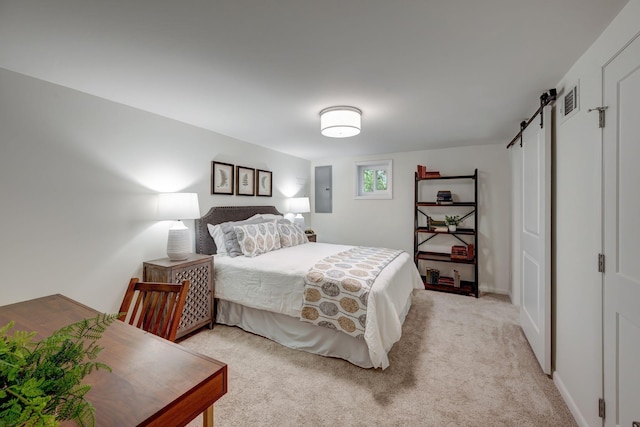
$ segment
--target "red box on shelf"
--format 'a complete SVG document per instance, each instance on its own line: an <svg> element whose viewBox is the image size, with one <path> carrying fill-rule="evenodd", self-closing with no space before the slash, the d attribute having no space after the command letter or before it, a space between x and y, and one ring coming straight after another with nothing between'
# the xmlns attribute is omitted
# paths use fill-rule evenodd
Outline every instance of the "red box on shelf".
<svg viewBox="0 0 640 427"><path fill-rule="evenodd" d="M467 247L465 246L459 245L455 245L451 247L451 259L458 260L467 260L468 258Z"/></svg>

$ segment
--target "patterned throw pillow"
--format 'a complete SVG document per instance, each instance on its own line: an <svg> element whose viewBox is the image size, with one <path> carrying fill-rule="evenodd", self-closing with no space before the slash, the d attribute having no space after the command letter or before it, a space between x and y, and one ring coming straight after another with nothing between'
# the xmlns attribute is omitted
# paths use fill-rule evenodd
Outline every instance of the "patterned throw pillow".
<svg viewBox="0 0 640 427"><path fill-rule="evenodd" d="M224 237L224 243L226 250L227 255L231 257L241 256L243 253L238 241L235 231L234 227L244 225L261 223L266 222L260 218L251 218L246 220L240 221L235 221L227 222L220 224L222 233Z"/></svg>
<svg viewBox="0 0 640 427"><path fill-rule="evenodd" d="M276 221L257 223L237 226L234 227L238 242L243 254L248 257L253 257L274 250L281 249L280 237L276 225Z"/></svg>
<svg viewBox="0 0 640 427"><path fill-rule="evenodd" d="M305 234L303 230L297 224L287 223L282 223L278 222L277 226L280 237L281 248L296 246L304 243L308 243L308 239Z"/></svg>

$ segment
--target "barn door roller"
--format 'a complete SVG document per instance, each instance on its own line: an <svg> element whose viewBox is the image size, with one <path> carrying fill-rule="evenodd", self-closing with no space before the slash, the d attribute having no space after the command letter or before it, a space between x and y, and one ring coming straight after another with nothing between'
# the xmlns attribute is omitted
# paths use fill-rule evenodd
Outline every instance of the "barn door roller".
<svg viewBox="0 0 640 427"><path fill-rule="evenodd" d="M550 103L555 101L557 97L557 90L554 88L543 93L540 97L540 106L539 108L528 121L521 122L520 126L521 130L506 147L507 149L511 147L518 139L521 139L521 147L522 145L522 134L526 128L535 118L540 113L540 127L543 128L544 126L543 120L543 116L542 112L544 107Z"/></svg>

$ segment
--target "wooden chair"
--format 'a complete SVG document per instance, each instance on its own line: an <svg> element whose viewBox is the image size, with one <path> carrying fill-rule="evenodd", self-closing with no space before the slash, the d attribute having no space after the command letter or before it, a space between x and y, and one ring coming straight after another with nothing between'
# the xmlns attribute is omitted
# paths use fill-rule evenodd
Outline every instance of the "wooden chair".
<svg viewBox="0 0 640 427"><path fill-rule="evenodd" d="M186 280L179 284L151 282L139 282L139 278L131 278L119 312L123 314L118 319L173 342L174 341L191 281Z"/></svg>

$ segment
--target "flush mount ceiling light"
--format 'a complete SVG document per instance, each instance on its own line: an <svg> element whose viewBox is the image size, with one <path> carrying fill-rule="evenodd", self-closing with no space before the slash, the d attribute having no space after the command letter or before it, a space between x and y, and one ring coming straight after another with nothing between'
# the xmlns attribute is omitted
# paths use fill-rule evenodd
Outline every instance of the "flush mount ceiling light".
<svg viewBox="0 0 640 427"><path fill-rule="evenodd" d="M320 122L322 135L335 138L342 138L354 136L359 134L361 129L361 110L354 107L344 106L337 106L324 109L320 113Z"/></svg>

